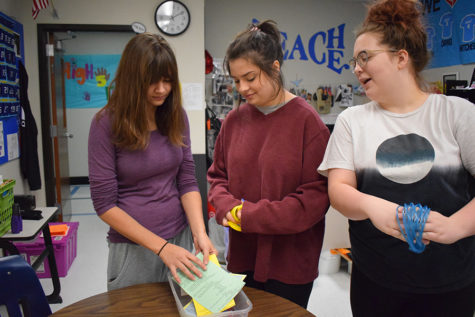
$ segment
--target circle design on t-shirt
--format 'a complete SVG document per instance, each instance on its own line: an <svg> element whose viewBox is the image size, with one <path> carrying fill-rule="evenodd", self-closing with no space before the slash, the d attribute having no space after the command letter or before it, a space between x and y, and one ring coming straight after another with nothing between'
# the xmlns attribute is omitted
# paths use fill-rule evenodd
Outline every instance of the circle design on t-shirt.
<svg viewBox="0 0 475 317"><path fill-rule="evenodd" d="M405 135L401 135L385 140L378 148L376 152L376 161L379 172L388 179L397 183L406 184L417 182L426 176L433 166L435 155L434 149L430 142L425 138L416 134L409 134Z"/></svg>

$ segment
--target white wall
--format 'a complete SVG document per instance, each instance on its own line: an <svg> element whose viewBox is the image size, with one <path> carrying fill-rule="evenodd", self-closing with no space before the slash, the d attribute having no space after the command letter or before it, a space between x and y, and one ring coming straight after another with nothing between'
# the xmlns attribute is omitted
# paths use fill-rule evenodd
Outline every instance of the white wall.
<svg viewBox="0 0 475 317"><path fill-rule="evenodd" d="M470 84L471 77L475 67L475 63L470 63L472 64L458 65L424 70L422 73L423 77L429 82L433 82L438 81L443 82L443 75L447 74L451 74L458 73L458 80L466 80Z"/></svg>
<svg viewBox="0 0 475 317"><path fill-rule="evenodd" d="M349 69L344 69L340 75L328 68L327 63L319 65L311 60L308 48L309 40L315 33L321 31L326 33L330 29L345 23L344 36L344 56L340 58L339 67L347 63L352 56L354 37L353 31L361 21L366 9L361 3L352 1L310 0L291 1L285 0L243 0L239 1L227 0L206 0L205 7L205 47L214 58L223 58L227 47L237 33L243 30L255 18L261 21L268 19L276 21L280 30L287 33L286 48L291 50L295 42L297 35L300 35L309 61L300 61L298 52L294 54L295 60L284 60L283 71L288 87L292 87L291 82L299 78L304 78L300 86L309 90L315 90L318 85L323 84L357 83L356 79ZM316 55L321 60L323 52L327 54L328 62L328 52L320 37L317 41Z"/></svg>
<svg viewBox="0 0 475 317"><path fill-rule="evenodd" d="M143 23L148 31L159 33L154 23L154 12L160 1L154 0L142 0L138 1L122 0L103 0L99 1L91 0L63 0L53 2L59 15L59 19L54 19L47 9L40 12L36 21L31 16L32 0L3 0L0 4L0 10L23 24L24 32L25 56L25 65L29 75L30 83L28 92L33 114L36 120L41 134L40 109L40 103L37 44L37 23L66 24L130 24L136 21ZM203 95L204 97L204 0L182 0L188 7L192 15L190 28L183 35L176 37L166 37L175 51L178 63L180 80L184 83L200 83L203 87ZM188 111L192 137L192 150L194 154L205 154L204 115L204 110ZM19 168L19 160L0 165L1 172L4 176L17 179L15 194L29 192L21 178ZM45 205L44 177L43 172L43 152L41 135L38 136L40 165L42 174L43 188L35 193L38 206Z"/></svg>
<svg viewBox="0 0 475 317"><path fill-rule="evenodd" d="M13 4L15 0L2 0L0 3L0 11L10 16L13 11Z"/></svg>

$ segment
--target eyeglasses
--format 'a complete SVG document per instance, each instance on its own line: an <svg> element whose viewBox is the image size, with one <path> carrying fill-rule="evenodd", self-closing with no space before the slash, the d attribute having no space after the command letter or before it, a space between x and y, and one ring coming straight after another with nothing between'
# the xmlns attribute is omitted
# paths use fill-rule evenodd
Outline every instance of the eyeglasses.
<svg viewBox="0 0 475 317"><path fill-rule="evenodd" d="M358 53L358 55L354 58L350 59L349 64L351 68L352 73L354 73L356 65L357 63L360 67L364 67L367 63L370 57L382 52L397 52L400 50L392 49L386 50L380 49L382 50L364 50Z"/></svg>

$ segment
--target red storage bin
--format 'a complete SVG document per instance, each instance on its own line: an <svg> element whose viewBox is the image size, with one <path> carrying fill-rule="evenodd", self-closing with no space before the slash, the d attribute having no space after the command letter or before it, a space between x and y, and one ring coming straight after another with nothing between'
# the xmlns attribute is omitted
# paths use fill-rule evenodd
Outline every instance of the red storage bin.
<svg viewBox="0 0 475 317"><path fill-rule="evenodd" d="M57 267L59 277L65 277L77 254L77 231L79 226L79 222L66 222L62 223L50 223L50 225L63 224L67 224L69 228L65 236L51 236L52 240ZM16 242L14 243L20 253L29 264L33 263L36 259L44 250L44 240L41 234L35 240L26 242ZM39 278L50 278L51 275L49 267L48 258L46 257L43 263L38 268L36 272Z"/></svg>

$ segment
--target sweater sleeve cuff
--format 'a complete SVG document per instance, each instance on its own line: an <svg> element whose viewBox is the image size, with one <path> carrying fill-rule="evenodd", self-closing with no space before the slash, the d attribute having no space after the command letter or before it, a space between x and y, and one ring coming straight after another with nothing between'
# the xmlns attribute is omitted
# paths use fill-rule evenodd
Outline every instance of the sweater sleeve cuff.
<svg viewBox="0 0 475 317"><path fill-rule="evenodd" d="M97 207L95 207L96 212L99 217L109 210L114 207L116 207L116 205L114 204L108 204L103 206Z"/></svg>
<svg viewBox="0 0 475 317"><path fill-rule="evenodd" d="M195 184L188 184L180 187L179 191L179 195L180 197L189 192L195 191L200 192L198 186Z"/></svg>

